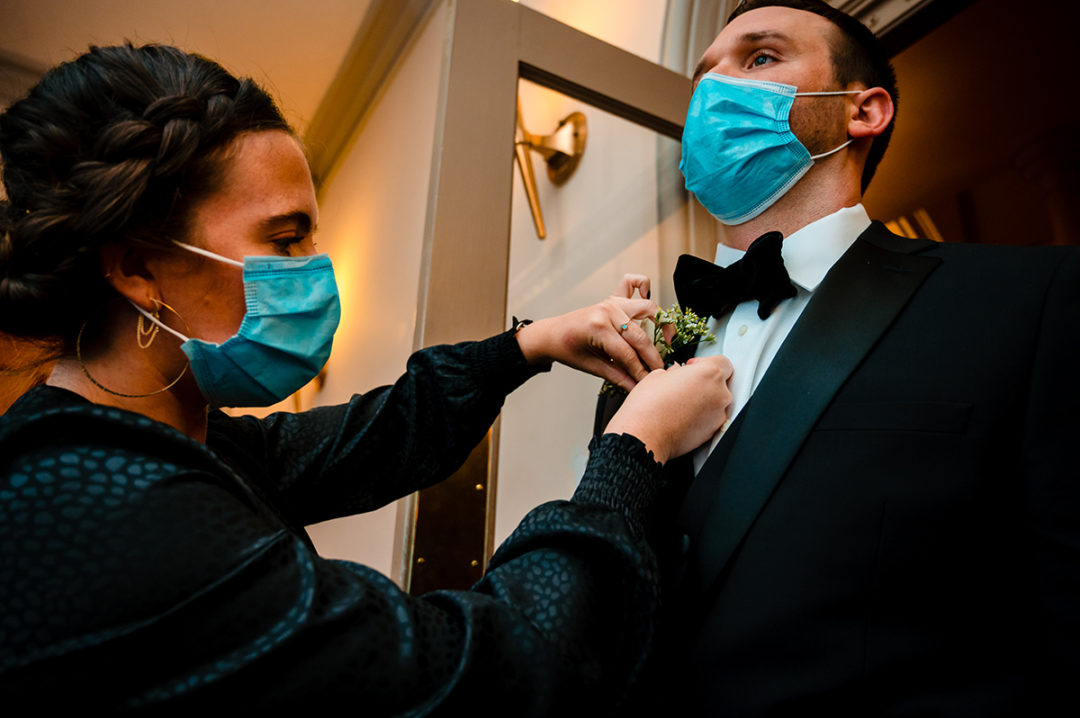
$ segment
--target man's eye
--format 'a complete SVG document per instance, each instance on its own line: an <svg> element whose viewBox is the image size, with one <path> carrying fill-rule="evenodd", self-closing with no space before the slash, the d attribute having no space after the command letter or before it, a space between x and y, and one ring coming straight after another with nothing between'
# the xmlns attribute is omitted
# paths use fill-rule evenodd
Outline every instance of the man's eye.
<svg viewBox="0 0 1080 718"><path fill-rule="evenodd" d="M751 65L754 67L762 66L776 60L774 57L766 53L758 53L751 58Z"/></svg>

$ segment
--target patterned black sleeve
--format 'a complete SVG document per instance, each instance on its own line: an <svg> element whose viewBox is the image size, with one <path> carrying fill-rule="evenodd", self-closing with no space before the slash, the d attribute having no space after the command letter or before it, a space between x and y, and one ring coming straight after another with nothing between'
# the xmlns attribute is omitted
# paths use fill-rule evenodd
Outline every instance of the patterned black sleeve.
<svg viewBox="0 0 1080 718"><path fill-rule="evenodd" d="M529 366L525 361L512 330L484 341L434 346L412 354L405 374L393 385L357 395L344 405L317 408L300 414L278 413L261 420L250 417L231 418L219 412L212 417L207 444L252 481L262 484L294 522L302 525L370 510L446 478L461 465L494 421L507 394L538 372L549 370L551 365Z"/></svg>
<svg viewBox="0 0 1080 718"><path fill-rule="evenodd" d="M607 435L595 441L585 475L573 500L546 504L532 511L492 559L486 576L470 591L438 591L414 598L368 566L321 558L247 487L200 446L138 415L72 401L66 409L44 408L6 443L0 421L0 445L12 459L2 467L0 499L0 694L11 713L167 707L178 712L242 705L249 710L326 710L348 704L367 716L482 715L500 716L599 715L615 709L651 645L658 587L654 557L644 540L660 469L636 438ZM56 403L64 392L41 393Z"/></svg>

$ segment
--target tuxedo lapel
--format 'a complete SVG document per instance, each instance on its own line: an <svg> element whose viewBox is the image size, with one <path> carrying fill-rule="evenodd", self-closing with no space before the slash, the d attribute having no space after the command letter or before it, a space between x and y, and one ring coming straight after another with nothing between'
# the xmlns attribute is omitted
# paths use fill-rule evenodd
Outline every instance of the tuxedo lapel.
<svg viewBox="0 0 1080 718"><path fill-rule="evenodd" d="M598 397L594 418L593 437L600 437L613 416L621 406L625 399L626 395L620 392L609 392Z"/></svg>
<svg viewBox="0 0 1080 718"><path fill-rule="evenodd" d="M710 456L695 481L715 482L708 515L695 542L697 557L687 569L694 572L696 584L706 589L717 577L767 501L815 423L845 381L941 260L913 253L933 243L896 237L875 221L830 270L779 351L740 417L743 421L726 462L722 456Z"/></svg>

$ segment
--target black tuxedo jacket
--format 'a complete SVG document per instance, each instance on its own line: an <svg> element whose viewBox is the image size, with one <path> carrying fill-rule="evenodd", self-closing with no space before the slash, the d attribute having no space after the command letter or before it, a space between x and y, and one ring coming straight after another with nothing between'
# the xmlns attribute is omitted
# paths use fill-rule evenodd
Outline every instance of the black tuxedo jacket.
<svg viewBox="0 0 1080 718"><path fill-rule="evenodd" d="M664 632L635 702L645 715L830 716L946 716L1041 715L1054 692L1074 701L1080 639L1080 382L1080 253L1073 248L1025 248L942 244L896 237L875 221L829 272L775 358L751 400L695 479L685 458L666 467L675 498L659 546L666 574ZM597 407L599 431L612 406Z"/></svg>

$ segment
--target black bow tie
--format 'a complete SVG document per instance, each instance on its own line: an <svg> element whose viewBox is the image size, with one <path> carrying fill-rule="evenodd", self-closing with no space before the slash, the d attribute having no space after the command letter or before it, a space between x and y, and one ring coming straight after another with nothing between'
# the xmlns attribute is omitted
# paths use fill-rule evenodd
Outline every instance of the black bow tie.
<svg viewBox="0 0 1080 718"><path fill-rule="evenodd" d="M742 258L725 268L690 255L680 255L674 274L674 285L679 304L703 317L711 316L720 317L739 303L752 299L758 299L758 316L764 320L782 300L796 296L796 291L784 266L781 255L782 237L780 232L773 231L762 235L751 244Z"/></svg>

